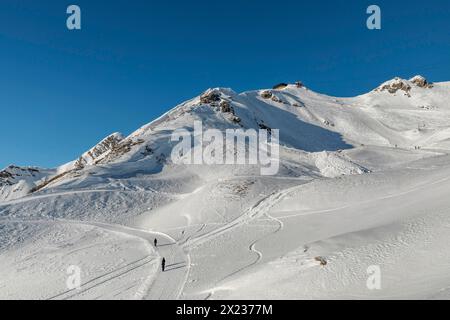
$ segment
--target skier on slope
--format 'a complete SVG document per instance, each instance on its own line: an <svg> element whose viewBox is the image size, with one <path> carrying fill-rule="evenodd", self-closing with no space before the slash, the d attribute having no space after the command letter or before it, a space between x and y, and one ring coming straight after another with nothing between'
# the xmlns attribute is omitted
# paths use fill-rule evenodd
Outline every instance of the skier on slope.
<svg viewBox="0 0 450 320"><path fill-rule="evenodd" d="M165 271L166 261L164 257L163 257L161 265L162 267L162 272L164 272Z"/></svg>
<svg viewBox="0 0 450 320"><path fill-rule="evenodd" d="M154 246L157 247L157 240L155 237L154 242Z"/></svg>

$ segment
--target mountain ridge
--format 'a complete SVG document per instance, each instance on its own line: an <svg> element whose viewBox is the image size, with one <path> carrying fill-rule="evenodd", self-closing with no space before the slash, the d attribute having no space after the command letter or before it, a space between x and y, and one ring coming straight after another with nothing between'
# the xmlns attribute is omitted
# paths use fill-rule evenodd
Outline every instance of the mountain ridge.
<svg viewBox="0 0 450 320"><path fill-rule="evenodd" d="M114 133L108 136L84 153L77 159L53 169L34 168L45 173L37 179L24 180L22 190L11 192L11 180L7 187L6 177L0 178L2 200L14 198L13 193L20 197L28 190L39 190L63 178L78 176L93 167L119 163L144 161L156 173L170 162L169 156L173 145L170 141L170 136L173 131L181 128L192 129L193 121L202 121L203 127L224 130L228 128L256 129L280 129L280 146L309 153L322 152L336 152L365 145L404 148L450 149L450 130L446 124L450 122L450 108L446 102L450 97L450 82L432 83L422 76L416 76L408 80L397 77L385 82L366 94L348 98L333 97L312 91L299 82L292 84L285 83L275 86L275 89L261 89L237 93L229 88L211 88L199 95L176 106L157 118L126 136L119 133ZM6 176L8 170L0 171Z"/></svg>

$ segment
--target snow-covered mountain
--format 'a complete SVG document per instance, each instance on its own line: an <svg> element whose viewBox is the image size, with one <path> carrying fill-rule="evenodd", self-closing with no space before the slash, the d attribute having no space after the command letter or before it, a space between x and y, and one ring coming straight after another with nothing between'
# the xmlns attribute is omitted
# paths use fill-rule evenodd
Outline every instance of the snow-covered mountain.
<svg viewBox="0 0 450 320"><path fill-rule="evenodd" d="M349 98L337 98L314 92L300 83L278 85L273 88L237 93L230 89L215 88L185 102L127 136L117 133L110 135L71 162L52 169L9 167L0 172L0 217L5 221L0 233L0 254L11 260L16 254L36 253L37 244L55 247L52 258L40 251L28 262L8 264L9 275L0 280L8 289L0 290L0 297L20 297L31 283L23 270L41 273L43 279L49 279L48 271L65 273L66 262L54 257L68 254L67 246L79 248L85 243L81 235L91 230L93 250L85 254L93 260L100 251L106 257L89 269L86 276L93 278L124 268L140 255L151 253L147 272L132 275L133 285L122 291L131 278L113 277L105 288L88 286L76 298L92 297L179 298L231 298L386 297L448 297L450 282L443 266L427 269L424 263L406 254L420 243L422 258L431 259L438 254L443 264L450 263L450 250L440 244L449 240L445 227L450 220L450 201L443 198L450 186L443 177L450 172L447 155L450 148L450 82L433 83L419 75L408 80L397 78L385 82L367 94ZM170 139L178 129L194 130L195 121L201 121L204 129L266 129L269 133L279 128L280 160L278 173L273 176L261 176L260 165L241 164L215 165L173 163L171 155L176 143ZM386 291L367 290L365 264L378 265L387 273ZM27 291L31 298L66 298L72 295L64 291L65 282L58 278L37 293ZM135 244L130 238L146 243L155 236L174 244L166 248L130 250ZM162 254L174 260L173 276L168 280L158 270L157 261ZM424 272L423 281L430 280L428 285L422 285L407 273L401 275L398 270L405 267L404 261ZM72 260L87 269L85 257L76 253ZM33 267L36 263L48 263L47 272ZM159 292L164 281L169 281L170 290ZM395 286L406 282L411 294ZM113 249L123 254L120 261L114 260ZM109 238L114 238L115 248L105 245ZM302 286L292 286L294 280Z"/></svg>
<svg viewBox="0 0 450 320"><path fill-rule="evenodd" d="M285 150L294 149L300 152L311 153L330 152L334 155L307 155L304 160L319 170L332 158L342 160L352 167L352 162L332 153L336 151L348 149L364 145L371 146L394 147L405 149L418 148L426 149L447 150L450 146L450 132L449 83L430 84L424 77L416 76L409 80L398 78L385 82L370 93L352 98L336 98L313 92L301 84L287 84L272 90L257 90L238 94L230 89L217 88L208 90L201 95L176 107L156 120L142 127L127 137L119 133L115 133L108 136L77 159L54 170L32 169L43 173L24 179L2 180L2 186L8 185L8 192L3 190L2 200L21 197L27 193L19 193L15 196L11 195L11 186L20 183L27 185L27 190L48 188L75 176L84 176L96 167L106 165L116 166L121 163L141 163L145 170L157 172L167 165L173 145L170 141L170 134L175 130L182 128L192 128L195 120L202 120L205 129L216 128L223 130L227 128L255 128L280 129L280 143ZM9 169L2 171L4 179ZM335 174L339 174L339 169L335 169ZM349 170L342 168L343 173Z"/></svg>

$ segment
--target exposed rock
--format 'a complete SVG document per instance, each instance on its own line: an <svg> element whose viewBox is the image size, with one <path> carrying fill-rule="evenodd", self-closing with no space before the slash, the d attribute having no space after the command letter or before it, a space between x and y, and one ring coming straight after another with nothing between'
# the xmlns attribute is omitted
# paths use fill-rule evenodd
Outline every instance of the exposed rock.
<svg viewBox="0 0 450 320"><path fill-rule="evenodd" d="M217 103L211 104L212 107L218 107L218 110L223 113L228 115L228 117L227 118L232 122L236 124L238 124L242 121L241 120L237 115L236 117L235 111L233 107L229 101L222 99L220 99L220 102L217 106Z"/></svg>
<svg viewBox="0 0 450 320"><path fill-rule="evenodd" d="M428 82L424 77L420 76L415 76L409 80L405 80L397 77L394 79L386 82L376 89L374 90L379 92L386 91L392 94L395 94L400 91L403 91L404 95L409 97L411 96L410 92L413 85L414 85L420 88L433 88L433 84Z"/></svg>
<svg viewBox="0 0 450 320"><path fill-rule="evenodd" d="M216 89L210 89L200 96L200 102L203 104L208 104L212 108L213 108L217 111L221 112L225 114L227 119L232 122L236 124L241 123L241 119L235 114L235 111L230 101L232 97L227 95L223 95L222 92Z"/></svg>
<svg viewBox="0 0 450 320"><path fill-rule="evenodd" d="M232 117L232 122L238 124L242 123L241 122L241 119L239 117L235 116Z"/></svg>
<svg viewBox="0 0 450 320"><path fill-rule="evenodd" d="M34 177L40 172L38 169L29 167L20 167L12 165L5 168L6 169L0 171L0 186L3 185L11 185L23 178L30 178Z"/></svg>
<svg viewBox="0 0 450 320"><path fill-rule="evenodd" d="M211 89L209 90L208 90L200 96L200 102L203 104L208 104L215 103L220 101L221 93L216 90Z"/></svg>
<svg viewBox="0 0 450 320"><path fill-rule="evenodd" d="M272 98L273 94L271 91L265 90L267 91L263 91L261 94L261 97L265 99L269 99Z"/></svg>
<svg viewBox="0 0 450 320"><path fill-rule="evenodd" d="M398 77L393 80L387 82L382 85L376 89L374 90L380 92L384 91L388 91L389 93L394 94L398 92L399 91L403 91L406 96L410 97L411 86L406 81Z"/></svg>
<svg viewBox="0 0 450 320"><path fill-rule="evenodd" d="M289 85L286 83L280 83L276 85L272 88L275 90L280 90L284 89Z"/></svg>
<svg viewBox="0 0 450 320"><path fill-rule="evenodd" d="M332 122L328 120L325 120L323 121L324 125L334 127L335 126L333 122L332 124Z"/></svg>
<svg viewBox="0 0 450 320"><path fill-rule="evenodd" d="M14 176L11 173L5 170L1 171L0 172L0 179L6 179L11 178Z"/></svg>
<svg viewBox="0 0 450 320"><path fill-rule="evenodd" d="M305 105L301 102L295 102L291 105L298 108L305 107Z"/></svg>
<svg viewBox="0 0 450 320"><path fill-rule="evenodd" d="M151 155L155 152L154 151L148 144L146 147L145 145L145 150L142 152L141 153L142 155L147 156Z"/></svg>
<svg viewBox="0 0 450 320"><path fill-rule="evenodd" d="M106 156L111 152L119 147L121 140L122 142L123 136L119 133L114 133L103 140L94 147L88 151L84 154L75 162L74 167L75 170L81 170L87 165L94 164L98 162Z"/></svg>
<svg viewBox="0 0 450 320"><path fill-rule="evenodd" d="M58 179L62 178L67 175L71 173L73 171L67 171L52 177L48 179L47 178L40 184L34 187L30 190L30 193L33 193L38 191L44 188L53 182L57 181Z"/></svg>
<svg viewBox="0 0 450 320"><path fill-rule="evenodd" d="M122 136L119 134L114 134L109 136L92 149L92 150L88 151L89 156L94 160L95 160L106 152L115 148L116 148L122 139Z"/></svg>
<svg viewBox="0 0 450 320"><path fill-rule="evenodd" d="M323 257L317 256L319 257L315 257L315 260L319 262L322 266L326 266L327 264L327 262L325 258Z"/></svg>
<svg viewBox="0 0 450 320"><path fill-rule="evenodd" d="M167 158L165 154L163 153L162 153L156 157L156 161L160 164L161 164L161 165L166 163L167 162Z"/></svg>
<svg viewBox="0 0 450 320"><path fill-rule="evenodd" d="M77 161L75 162L74 167L75 170L81 170L86 166L87 162L83 157L79 157Z"/></svg>
<svg viewBox="0 0 450 320"><path fill-rule="evenodd" d="M425 110L433 110L437 108L431 105L422 105L417 108L419 108Z"/></svg>
<svg viewBox="0 0 450 320"><path fill-rule="evenodd" d="M273 95L271 99L273 101L279 103L283 102L282 101L281 99L274 95Z"/></svg>
<svg viewBox="0 0 450 320"><path fill-rule="evenodd" d="M45 170L41 170L37 168L27 167L20 167L12 165L0 171L0 201L5 200L13 200L24 196L30 193L35 186L38 181L44 178L46 174Z"/></svg>
<svg viewBox="0 0 450 320"><path fill-rule="evenodd" d="M113 161L119 157L131 151L131 147L142 144L145 142L143 139L131 140L133 139L126 139L117 144L105 158L101 159L94 164L103 163L107 163Z"/></svg>
<svg viewBox="0 0 450 320"><path fill-rule="evenodd" d="M424 88L433 88L433 84L428 82L427 79L422 76L418 75L408 80L413 83L419 87Z"/></svg>
<svg viewBox="0 0 450 320"><path fill-rule="evenodd" d="M229 102L225 100L222 100L219 105L221 112L228 113L234 113L234 111Z"/></svg>

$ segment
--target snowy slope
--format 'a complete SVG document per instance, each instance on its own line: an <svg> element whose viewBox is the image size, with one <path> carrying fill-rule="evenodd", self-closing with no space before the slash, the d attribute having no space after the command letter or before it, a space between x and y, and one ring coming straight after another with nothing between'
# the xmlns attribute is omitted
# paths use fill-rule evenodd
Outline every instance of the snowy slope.
<svg viewBox="0 0 450 320"><path fill-rule="evenodd" d="M0 297L63 298L314 298L429 298L448 297L450 280L445 271L450 260L450 251L447 247L450 203L447 196L450 186L446 178L450 172L448 153L450 146L450 83L431 83L419 75L408 80L397 78L385 82L367 94L350 98L337 98L314 92L300 84L295 84L240 93L224 88L211 89L180 105L126 137L118 133L110 135L71 162L54 169L8 167L0 173L0 256L9 269L0 278ZM261 176L260 165L185 165L173 163L170 156L175 143L171 141L171 134L182 127L192 132L195 121L202 121L204 129L280 129L280 168L275 176ZM67 264L77 264L86 269L86 279L104 279L87 283L80 294L63 293ZM384 290L370 291L365 284L365 266L379 265L386 279ZM169 258L170 274L159 273L158 265L162 256ZM157 236L168 245L153 249L148 245ZM40 281L29 283L28 273L38 273ZM147 255L146 265L140 267L140 260ZM401 271L405 269L420 270L417 274ZM37 248L43 246L52 250L41 252ZM18 257L24 257L24 264L16 263ZM18 286L13 285L16 278L21 279ZM403 283L408 291L398 287ZM420 252L420 260L413 252Z"/></svg>
<svg viewBox="0 0 450 320"><path fill-rule="evenodd" d="M0 171L0 202L6 200L11 200L23 197L30 193L36 185L45 180L45 178L55 173L55 170L48 170L32 167L20 167L12 165Z"/></svg>

